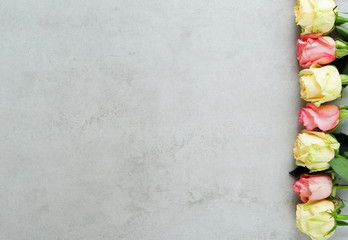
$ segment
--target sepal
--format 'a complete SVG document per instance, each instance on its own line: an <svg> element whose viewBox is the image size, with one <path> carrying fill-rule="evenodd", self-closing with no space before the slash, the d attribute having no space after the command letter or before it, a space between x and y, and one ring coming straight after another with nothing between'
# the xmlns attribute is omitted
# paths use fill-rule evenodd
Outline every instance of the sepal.
<svg viewBox="0 0 348 240"><path fill-rule="evenodd" d="M336 47L338 49L347 49L348 47L348 43L345 41L341 39L335 39Z"/></svg>
<svg viewBox="0 0 348 240"><path fill-rule="evenodd" d="M348 226L348 223L344 221L336 221L337 226Z"/></svg>
<svg viewBox="0 0 348 240"><path fill-rule="evenodd" d="M348 55L348 49L336 49L336 58L340 58L339 59L347 55Z"/></svg>
<svg viewBox="0 0 348 240"><path fill-rule="evenodd" d="M348 118L348 110L346 109L340 109L339 113L340 117L339 119L341 120L346 119Z"/></svg>
<svg viewBox="0 0 348 240"><path fill-rule="evenodd" d="M343 17L338 15L339 14L336 14L336 18L335 23L336 26L339 26L343 24L348 22L348 18Z"/></svg>

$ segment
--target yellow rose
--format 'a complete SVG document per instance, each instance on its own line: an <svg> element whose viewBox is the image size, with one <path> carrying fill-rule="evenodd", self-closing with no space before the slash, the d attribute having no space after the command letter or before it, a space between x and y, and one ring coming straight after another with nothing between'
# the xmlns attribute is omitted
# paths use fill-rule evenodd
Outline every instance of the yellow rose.
<svg viewBox="0 0 348 240"><path fill-rule="evenodd" d="M321 132L309 131L303 130L297 137L294 146L293 151L294 157L296 160L296 165L306 167L312 171L312 172L325 170L330 168L329 161L335 157L335 150L339 149L340 145L334 137L328 134Z"/></svg>
<svg viewBox="0 0 348 240"><path fill-rule="evenodd" d="M300 78L301 98L307 101L314 103L318 107L322 103L334 100L341 96L342 86L342 81L339 73L336 67L332 65L328 65L322 67L318 65L313 65L308 69L303 69L299 74Z"/></svg>
<svg viewBox="0 0 348 240"><path fill-rule="evenodd" d="M304 233L311 237L312 240L325 240L332 236L334 232L333 232L328 235L326 234L335 226L336 222L335 218L329 213L335 212L335 205L332 201L326 200L322 200L320 201L312 201L305 203L297 205L296 218L296 226Z"/></svg>
<svg viewBox="0 0 348 240"><path fill-rule="evenodd" d="M301 26L302 30L302 34L315 33L326 33L330 31L333 27L336 19L336 15L334 9L336 6L334 0L297 0L297 4L295 8L295 12L296 20L297 24Z"/></svg>

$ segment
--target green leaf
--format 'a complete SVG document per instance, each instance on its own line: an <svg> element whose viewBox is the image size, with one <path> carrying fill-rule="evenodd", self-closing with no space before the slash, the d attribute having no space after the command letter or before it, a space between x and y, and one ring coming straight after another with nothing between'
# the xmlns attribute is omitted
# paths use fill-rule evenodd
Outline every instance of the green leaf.
<svg viewBox="0 0 348 240"><path fill-rule="evenodd" d="M336 221L337 226L348 226L348 223L344 221Z"/></svg>
<svg viewBox="0 0 348 240"><path fill-rule="evenodd" d="M348 40L348 29L344 27L340 26L336 26L336 30L338 34L342 36L344 40Z"/></svg>
<svg viewBox="0 0 348 240"><path fill-rule="evenodd" d="M335 171L331 169L332 168L322 171L311 172L308 168L300 166L297 166L293 171L289 172L289 174L296 178L303 174L315 175L316 174L329 174L333 177L334 177Z"/></svg>
<svg viewBox="0 0 348 240"><path fill-rule="evenodd" d="M346 181L348 181L348 159L345 158L341 156L337 156L339 157L336 157L329 162L330 165L336 173Z"/></svg>
<svg viewBox="0 0 348 240"><path fill-rule="evenodd" d="M342 133L334 133L330 134L333 135L337 140L340 144L339 154L343 156L345 156L345 153L348 152L348 136L346 134Z"/></svg>
<svg viewBox="0 0 348 240"><path fill-rule="evenodd" d="M294 171L289 172L289 174L295 177L299 177L301 175L305 173L309 173L311 171L308 168L299 166L298 167L293 170Z"/></svg>

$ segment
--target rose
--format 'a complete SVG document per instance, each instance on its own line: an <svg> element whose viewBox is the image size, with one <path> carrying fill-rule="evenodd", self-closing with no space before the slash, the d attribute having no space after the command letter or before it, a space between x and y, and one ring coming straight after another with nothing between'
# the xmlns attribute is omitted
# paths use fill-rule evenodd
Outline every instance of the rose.
<svg viewBox="0 0 348 240"><path fill-rule="evenodd" d="M297 4L295 8L295 13L297 25L301 26L303 34L312 33L326 33L330 31L334 26L336 18L336 13L335 15L334 9L336 6L334 0L297 0Z"/></svg>
<svg viewBox="0 0 348 240"><path fill-rule="evenodd" d="M342 204L339 206L337 201L323 200L317 201L310 201L306 203L298 204L296 212L296 225L299 229L301 231L311 237L312 240L325 240L331 237L334 233L335 228L338 226L348 226L348 223L341 220L348 220L348 215L341 215L340 212L344 205L342 201L340 200Z"/></svg>
<svg viewBox="0 0 348 240"><path fill-rule="evenodd" d="M335 205L332 201L326 200L322 200L320 201L311 201L306 203L298 204L296 214L296 225L299 229L301 231L311 237L312 240L325 240L333 235L334 231L329 234L328 233L334 228L336 224L336 219L330 214L335 211Z"/></svg>
<svg viewBox="0 0 348 240"><path fill-rule="evenodd" d="M293 187L293 191L297 193L300 198L303 202L319 200L325 199L331 195L333 186L331 177L330 177L326 174L316 174L314 175L302 174L299 180L294 183Z"/></svg>
<svg viewBox="0 0 348 240"><path fill-rule="evenodd" d="M335 150L339 149L340 145L334 137L328 134L321 132L309 131L303 130L297 137L294 146L293 151L294 157L296 160L296 165L306 167L313 172L318 171L325 170L330 168L329 161L333 159L335 155Z"/></svg>
<svg viewBox="0 0 348 240"><path fill-rule="evenodd" d="M310 69L303 69L299 74L300 78L301 98L305 100L314 103L317 107L322 103L334 100L340 97L342 88L342 80L340 74L335 66L329 65L322 67L318 65L312 65Z"/></svg>
<svg viewBox="0 0 348 240"><path fill-rule="evenodd" d="M299 73L300 79L301 94L301 98L305 100L314 103L317 107L322 103L334 100L340 96L342 88L342 81L339 73L336 67L331 65L326 66L322 67L316 65L312 65L310 69L304 69Z"/></svg>
<svg viewBox="0 0 348 240"><path fill-rule="evenodd" d="M323 131L327 131L331 130L337 126L339 122L340 115L340 111L338 107L334 105L330 104L322 105L318 107L311 103L307 103L306 108L303 108L300 112L298 120L299 123L304 123L305 128L310 131L316 128L318 128Z"/></svg>
<svg viewBox="0 0 348 240"><path fill-rule="evenodd" d="M335 40L330 37L326 36L322 36L322 34L306 34L301 36L297 43L297 57L300 66L304 68L308 68L314 64L320 64L322 65L330 63L336 59L336 45Z"/></svg>
<svg viewBox="0 0 348 240"><path fill-rule="evenodd" d="M348 54L348 43L340 39L335 40L328 36L324 36L320 33L315 33L311 34L303 34L297 42L297 57L300 66L304 68L308 68L312 65L317 64L324 65L332 62L337 58L342 58Z"/></svg>

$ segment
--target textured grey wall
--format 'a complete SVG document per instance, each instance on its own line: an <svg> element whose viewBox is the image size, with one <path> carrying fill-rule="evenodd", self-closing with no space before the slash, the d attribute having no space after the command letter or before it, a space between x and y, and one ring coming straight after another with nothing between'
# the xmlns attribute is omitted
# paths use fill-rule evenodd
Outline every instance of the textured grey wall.
<svg viewBox="0 0 348 240"><path fill-rule="evenodd" d="M8 240L91 240L108 239L131 240L295 240L307 238L296 230L294 216L296 198L291 190L293 179L286 174L295 166L291 154L293 142L298 131L297 114L301 104L299 98L294 43L298 34L292 10L296 1L280 0L257 1L177 0L56 0L1 0L0 5L0 73L1 77L0 96L0 162L0 225L1 239ZM339 229L335 239L344 239L343 231Z"/></svg>

